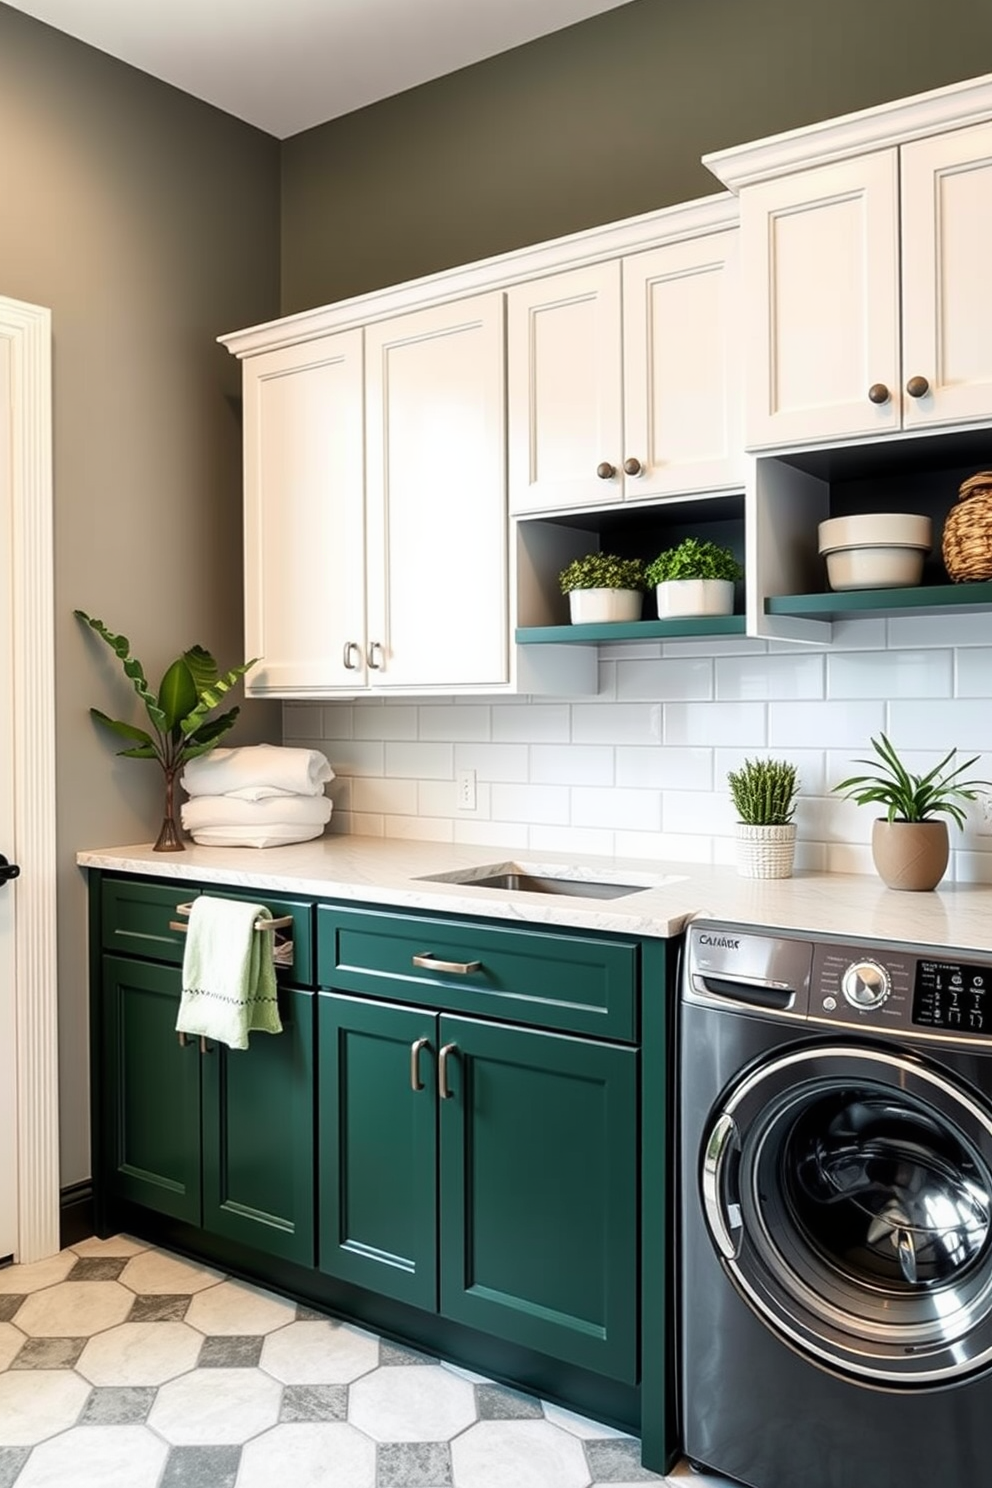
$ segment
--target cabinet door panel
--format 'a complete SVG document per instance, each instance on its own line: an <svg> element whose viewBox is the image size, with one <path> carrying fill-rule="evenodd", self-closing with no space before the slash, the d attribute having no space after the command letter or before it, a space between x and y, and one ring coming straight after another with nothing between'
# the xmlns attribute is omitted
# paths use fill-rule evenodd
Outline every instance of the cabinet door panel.
<svg viewBox="0 0 992 1488"><path fill-rule="evenodd" d="M310 1267L315 1259L314 1199L314 1163L313 994L281 987L279 997L282 1034L252 1033L247 1050L232 1050L214 1044L201 1056L203 1076L203 1226L209 1231Z"/></svg>
<svg viewBox="0 0 992 1488"><path fill-rule="evenodd" d="M435 1017L423 1011L323 993L318 998L319 1066L320 1268L327 1273L423 1308L435 1309L437 1292ZM424 1088L414 1091L411 1081L411 1047L419 1037L429 1041L419 1057Z"/></svg>
<svg viewBox="0 0 992 1488"><path fill-rule="evenodd" d="M743 384L738 305L738 235L735 231L714 234L629 257L623 263L624 367L624 458L637 457L642 473L625 481L627 500L740 486L744 483Z"/></svg>
<svg viewBox="0 0 992 1488"><path fill-rule="evenodd" d="M904 399L904 419L907 427L992 418L992 272L989 265L989 246L992 241L992 123L911 143L902 149L903 272L903 379L925 375L931 388L925 397Z"/></svg>
<svg viewBox="0 0 992 1488"><path fill-rule="evenodd" d="M510 512L517 513L604 504L623 498L620 266L616 262L568 272L512 288L508 295L508 387ZM597 476L597 467L604 462L613 466L617 474L606 480Z"/></svg>
<svg viewBox="0 0 992 1488"><path fill-rule="evenodd" d="M441 1309L444 1314L486 1332L631 1383L637 1375L637 1056L634 1050L559 1035L443 1016L440 1033L442 1046L455 1045L447 1060L452 1097L440 1102L441 1158Z"/></svg>
<svg viewBox="0 0 992 1488"><path fill-rule="evenodd" d="M179 969L106 955L103 962L104 1030L104 1069L110 1073L106 1095L108 1106L107 1183L112 1195L198 1225L200 1221L200 1073L197 1043L180 1046L175 1028L181 990Z"/></svg>
<svg viewBox="0 0 992 1488"><path fill-rule="evenodd" d="M246 655L264 658L246 681L248 695L309 695L364 686L364 585L362 332L355 330L245 360L244 369Z"/></svg>
<svg viewBox="0 0 992 1488"><path fill-rule="evenodd" d="M742 281L744 305L744 344L747 348L746 435L748 447L800 444L887 432L900 424L897 152L893 149L745 188L741 194ZM883 383L890 391L889 401L875 405L868 396L870 386Z"/></svg>
<svg viewBox="0 0 992 1488"><path fill-rule="evenodd" d="M509 618L504 436L503 296L491 294L374 325L367 329L367 407L368 633L371 684L379 689L497 684L508 680Z"/></svg>

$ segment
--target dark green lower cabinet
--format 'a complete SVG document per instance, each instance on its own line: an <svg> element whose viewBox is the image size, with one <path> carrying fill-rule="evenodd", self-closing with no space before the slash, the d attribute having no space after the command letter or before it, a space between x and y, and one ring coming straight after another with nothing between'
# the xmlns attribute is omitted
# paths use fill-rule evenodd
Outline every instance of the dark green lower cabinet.
<svg viewBox="0 0 992 1488"><path fill-rule="evenodd" d="M489 1334L622 1381L637 1379L637 1123L638 1051L607 1042L333 994L321 994L318 1000L321 1077L319 1109L321 1270L434 1311Z"/></svg>
<svg viewBox="0 0 992 1488"><path fill-rule="evenodd" d="M135 1203L276 1256L312 1267L315 1257L313 1189L313 994L280 987L281 1035L253 1034L248 1051L236 1051L194 1039L181 1046L175 1028L180 992L179 969L122 957L106 956L104 960L104 1070L108 1072L104 1173L110 1196Z"/></svg>

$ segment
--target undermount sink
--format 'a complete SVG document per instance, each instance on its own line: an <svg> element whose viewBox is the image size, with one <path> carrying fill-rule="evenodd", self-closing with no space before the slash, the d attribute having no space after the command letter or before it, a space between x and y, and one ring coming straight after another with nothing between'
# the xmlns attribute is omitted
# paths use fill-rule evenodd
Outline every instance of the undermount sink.
<svg viewBox="0 0 992 1488"><path fill-rule="evenodd" d="M502 863L424 876L420 881L441 882L468 887L608 900L644 892L684 880L680 875L645 876L639 884L612 878L591 878L582 876L581 870L563 868L559 865Z"/></svg>

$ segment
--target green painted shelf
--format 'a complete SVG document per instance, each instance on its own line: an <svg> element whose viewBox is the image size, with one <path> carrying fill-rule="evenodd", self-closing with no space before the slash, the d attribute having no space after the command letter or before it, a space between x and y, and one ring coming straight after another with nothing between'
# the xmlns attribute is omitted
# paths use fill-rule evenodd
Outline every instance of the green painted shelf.
<svg viewBox="0 0 992 1488"><path fill-rule="evenodd" d="M598 644L606 642L639 641L694 637L743 635L745 631L745 616L732 615L631 622L618 622L517 628L515 634L516 644Z"/></svg>
<svg viewBox="0 0 992 1488"><path fill-rule="evenodd" d="M926 585L914 587L773 596L765 599L765 612L774 615L804 616L826 620L850 619L860 616L886 616L904 613L937 614L955 611L983 610L992 607L992 582L969 582L960 584Z"/></svg>

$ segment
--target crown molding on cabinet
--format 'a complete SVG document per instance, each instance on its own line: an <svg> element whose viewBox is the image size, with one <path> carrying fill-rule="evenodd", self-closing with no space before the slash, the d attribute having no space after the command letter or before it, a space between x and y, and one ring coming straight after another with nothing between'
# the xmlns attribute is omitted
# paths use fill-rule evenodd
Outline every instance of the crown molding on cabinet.
<svg viewBox="0 0 992 1488"><path fill-rule="evenodd" d="M738 227L738 205L732 193L722 192L696 200L614 222L371 292L219 337L219 342L238 358L278 349L399 315L411 310L427 308L490 290L499 289L571 268L577 268L647 249Z"/></svg>
<svg viewBox="0 0 992 1488"><path fill-rule="evenodd" d="M897 146L918 138L992 120L992 73L925 93L702 156L702 163L731 191L795 171L841 160L873 150Z"/></svg>

